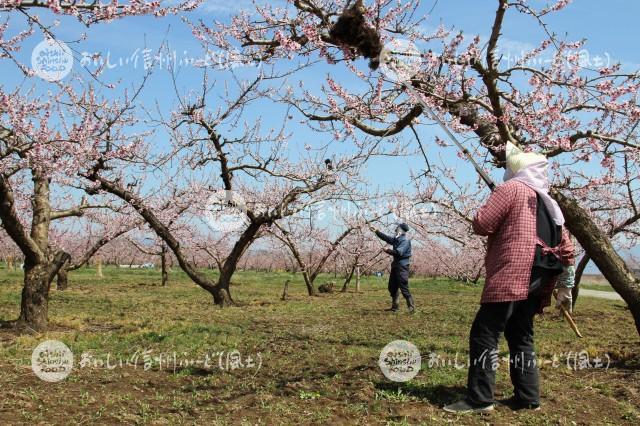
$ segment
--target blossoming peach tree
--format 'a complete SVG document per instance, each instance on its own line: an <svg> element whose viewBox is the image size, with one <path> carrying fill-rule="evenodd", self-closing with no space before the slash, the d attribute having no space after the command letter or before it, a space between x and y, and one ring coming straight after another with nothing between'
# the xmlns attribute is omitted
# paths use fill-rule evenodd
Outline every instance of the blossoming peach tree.
<svg viewBox="0 0 640 426"><path fill-rule="evenodd" d="M126 157L128 152L133 151L140 137L120 134L121 127L135 123L130 111L135 95L120 100L102 96L89 84L76 75L64 82L56 81L43 93L37 90L33 81L34 70L21 61L19 53L25 40L39 33L49 39L54 38L58 20L52 25L45 25L38 15L39 10L47 9L63 19L77 19L87 25L136 15L151 14L159 16L196 7L197 1L164 7L157 1L108 2L25 1L1 0L0 6L4 21L0 26L0 60L4 72L12 68L24 76L23 83L15 88L0 85L0 218L4 231L20 250L24 259L24 281L19 318L9 325L38 330L47 328L49 290L51 282L70 257L68 253L55 245L49 237L53 224L60 220L83 216L85 211L103 205L84 201L77 196L77 189L83 185L76 172L100 156L99 148L107 138L120 139L120 150L107 155Z"/></svg>
<svg viewBox="0 0 640 426"><path fill-rule="evenodd" d="M117 141L109 141L101 147L100 158L82 172L82 176L93 183L95 190L111 194L131 205L172 252L180 266L194 282L212 295L215 303L221 307L233 304L229 285L242 257L253 243L280 220L296 215L321 201L335 198L344 193L369 158L380 154L381 148L370 137L357 141L358 148L344 152L307 147L292 143L287 127L288 115L284 113L281 127L264 129L261 118L249 120L247 114L251 107L273 97L274 85L282 76L263 70L251 81L237 78L227 84L228 89L222 99L213 91L208 70L203 70L202 92L176 93L177 102L170 116L158 120L170 136L172 145L167 151L150 154L150 142L141 144L136 155L118 156L120 151ZM130 177L145 175L164 184L155 191L154 197L172 200L177 205L184 205L187 213L205 218L213 233L225 232L228 237L230 250L218 261L220 272L215 281L198 271L197 264L189 259L184 248L198 245L177 236L149 202L144 182ZM181 165L177 170L168 166L170 162ZM329 166L325 160L328 155L333 159Z"/></svg>
<svg viewBox="0 0 640 426"><path fill-rule="evenodd" d="M628 305L640 333L640 286L614 243L637 235L639 214L637 202L640 149L638 138L640 74L624 72L619 63L592 68L581 57L584 41L570 41L557 36L546 23L547 17L569 7L570 1L561 0L539 10L524 0L496 0L492 25L487 30L488 37L449 31L443 24L430 33L418 13L420 4L418 0L399 2L389 0L357 1L289 0L285 7L264 4L234 17L230 23L191 23L195 35L210 46L241 50L247 60L311 66L324 62L351 72L360 84L341 84L338 78L328 77L322 93L302 87L288 92L281 99L295 107L316 130L330 132L336 140L357 132L380 137L393 136L420 126L423 107L406 89L407 85L458 135L466 136L466 148L479 159L486 158L489 165L503 167L505 143L509 141L527 150L542 151L551 159L554 178L552 192L567 219L567 226L596 265ZM504 21L519 13L545 33L537 46L514 63L500 61L499 50ZM407 54L419 57L418 66L399 80L375 69L385 66L385 59L402 62ZM607 187L604 199L593 200L593 191ZM419 49L396 49L398 39ZM357 61L361 56L369 59L369 67ZM614 214L604 205L613 205Z"/></svg>

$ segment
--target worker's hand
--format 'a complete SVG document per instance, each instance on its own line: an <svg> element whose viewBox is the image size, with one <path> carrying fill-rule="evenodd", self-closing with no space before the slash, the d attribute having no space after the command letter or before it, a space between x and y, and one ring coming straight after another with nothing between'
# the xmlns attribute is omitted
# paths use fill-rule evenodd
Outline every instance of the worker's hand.
<svg viewBox="0 0 640 426"><path fill-rule="evenodd" d="M562 305L570 314L572 311L572 289L565 287L557 288L557 292L556 309L559 309Z"/></svg>
<svg viewBox="0 0 640 426"><path fill-rule="evenodd" d="M385 250L384 248L385 253L392 255L394 255L394 253L393 249L386 248Z"/></svg>

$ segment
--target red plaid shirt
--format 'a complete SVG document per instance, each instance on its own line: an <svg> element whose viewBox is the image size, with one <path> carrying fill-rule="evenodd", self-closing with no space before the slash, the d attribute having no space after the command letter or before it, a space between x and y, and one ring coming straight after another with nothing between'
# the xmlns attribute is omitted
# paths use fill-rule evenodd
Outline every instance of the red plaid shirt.
<svg viewBox="0 0 640 426"><path fill-rule="evenodd" d="M487 251L485 260L486 272L486 279L480 303L515 301L527 299L536 245L538 241L536 226L537 199L535 191L521 182L512 180L498 186L485 205L478 210L473 222L473 229L477 234L488 237ZM567 230L563 226L562 237L558 250L562 263L569 266L574 260L574 248ZM554 279L543 290L543 306L549 306L551 294L555 285Z"/></svg>

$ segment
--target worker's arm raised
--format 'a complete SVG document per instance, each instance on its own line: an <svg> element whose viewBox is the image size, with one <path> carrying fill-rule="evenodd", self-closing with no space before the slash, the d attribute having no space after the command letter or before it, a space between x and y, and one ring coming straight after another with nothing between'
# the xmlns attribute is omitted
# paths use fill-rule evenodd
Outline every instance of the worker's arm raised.
<svg viewBox="0 0 640 426"><path fill-rule="evenodd" d="M375 230L375 232L376 236L389 244L394 244L395 240L395 237L387 235L378 230Z"/></svg>

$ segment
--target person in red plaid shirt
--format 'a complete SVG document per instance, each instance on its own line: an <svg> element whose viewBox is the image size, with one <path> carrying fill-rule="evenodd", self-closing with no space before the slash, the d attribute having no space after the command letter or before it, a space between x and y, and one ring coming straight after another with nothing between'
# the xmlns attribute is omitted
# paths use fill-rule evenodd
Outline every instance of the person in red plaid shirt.
<svg viewBox="0 0 640 426"><path fill-rule="evenodd" d="M543 155L523 152L513 145L507 144L507 167L504 184L500 185L476 214L473 223L475 234L488 237L485 262L486 278L479 309L470 331L470 364L468 374L468 393L466 399L444 407L446 411L458 413L477 411L481 412L494 410L495 371L499 365L498 342L500 334L504 333L510 351L510 374L514 389L514 397L504 403L514 409L539 409L539 382L534 345L533 317L549 304L554 287L560 281L558 301L566 306L571 306L572 270L575 256L573 244L564 224L564 218L557 203L549 196L548 161Z"/></svg>

